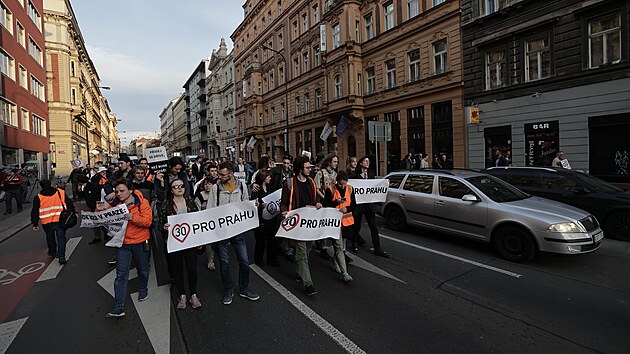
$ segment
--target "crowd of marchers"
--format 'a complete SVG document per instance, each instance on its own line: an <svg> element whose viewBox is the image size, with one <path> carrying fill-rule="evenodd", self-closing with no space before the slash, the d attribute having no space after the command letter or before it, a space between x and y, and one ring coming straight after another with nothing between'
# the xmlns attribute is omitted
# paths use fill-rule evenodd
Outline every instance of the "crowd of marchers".
<svg viewBox="0 0 630 354"><path fill-rule="evenodd" d="M117 268L114 286L115 302L107 317L123 317L124 313L129 273L133 263L137 269L140 288L137 301L148 300L149 258L152 249L165 250L152 256L165 258L169 277L177 295L176 307L182 311L190 305L194 310L202 306L197 290L199 257L203 257L207 270L214 271L218 266L224 292L222 303L228 305L232 303L235 291L230 269L229 244L234 249L239 266L239 282L237 290L240 297L255 301L261 297L249 286L250 262L248 254L247 232L207 245L166 253L169 232L168 216L195 212L232 203L254 200L259 210L260 225L255 229L254 263L260 267L281 265L280 259L286 259L308 297L317 294L309 267L309 255L314 248L320 256L330 261L331 267L345 284L353 280L347 269L352 259L345 250L357 253L365 241L360 234L362 220L364 216L370 229L373 254L382 257L390 257L381 247L373 205L356 203L353 187L348 183L348 179L374 179L369 158L349 158L345 169L339 167L339 156L332 154L316 163L305 156L296 157L284 156L281 164L277 165L268 155L262 155L255 170L240 158L233 162L223 158L216 161L199 156L189 166L179 157L170 157L166 171L155 173L144 158L134 165L131 159L125 155L119 157L116 164L104 165L98 162L92 167L74 169L68 179L72 186L72 196L66 195L65 188L54 187L50 180L40 180L41 192L34 197L31 219L34 230L39 230L40 223L46 234L49 256L58 258L61 265L66 263L66 233L68 226L64 223L63 212L81 209L94 212L125 204L129 212L123 217L128 221L122 245L113 249L114 257L107 262ZM340 237L316 241L299 241L275 236L287 212L307 206L337 208L342 214ZM263 219L264 197L282 189L281 212L270 220ZM95 245L110 238L106 227L95 227L90 245Z"/></svg>

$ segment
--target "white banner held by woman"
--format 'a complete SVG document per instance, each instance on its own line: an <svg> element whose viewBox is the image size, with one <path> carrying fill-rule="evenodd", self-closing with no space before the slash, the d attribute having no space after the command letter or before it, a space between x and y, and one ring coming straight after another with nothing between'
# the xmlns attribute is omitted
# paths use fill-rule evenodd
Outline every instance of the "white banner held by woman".
<svg viewBox="0 0 630 354"><path fill-rule="evenodd" d="M325 208L317 209L313 207L305 207L288 212L279 229L276 236L302 241L313 241L328 238L339 239L341 232L341 227L342 213L337 208Z"/></svg>
<svg viewBox="0 0 630 354"><path fill-rule="evenodd" d="M262 201L266 204L263 209L262 216L264 220L269 220L273 218L281 213L280 206L282 191L282 189L278 189L278 190L262 198Z"/></svg>
<svg viewBox="0 0 630 354"><path fill-rule="evenodd" d="M348 182L354 189L355 196L357 204L362 204L380 202L385 202L389 185L389 179L350 179Z"/></svg>

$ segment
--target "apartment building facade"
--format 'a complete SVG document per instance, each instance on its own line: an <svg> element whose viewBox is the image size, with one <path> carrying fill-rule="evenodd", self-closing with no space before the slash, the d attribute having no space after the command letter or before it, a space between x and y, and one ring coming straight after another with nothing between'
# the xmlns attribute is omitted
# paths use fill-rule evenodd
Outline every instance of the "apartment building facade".
<svg viewBox="0 0 630 354"><path fill-rule="evenodd" d="M579 1L575 0L549 1L480 1L464 0L462 8L466 87L465 92L466 105L479 108L479 124L468 125L467 136L469 143L469 168L480 168L494 165L497 150L510 153L514 166L550 165L557 152L563 150L572 167L608 180L628 183L630 176L629 162L630 144L626 136L630 128L630 1Z"/></svg>
<svg viewBox="0 0 630 354"><path fill-rule="evenodd" d="M170 101L168 105L163 109L159 116L160 117L161 137L161 145L165 147L169 156L173 155L175 142L174 137L174 118L173 114L174 104L177 99Z"/></svg>
<svg viewBox="0 0 630 354"><path fill-rule="evenodd" d="M181 93L173 102L173 137L174 141L173 146L173 156L183 156L192 155L191 140L191 127L188 105L186 97L187 93Z"/></svg>
<svg viewBox="0 0 630 354"><path fill-rule="evenodd" d="M191 138L190 143L192 154L204 156L208 153L208 126L207 121L206 94L205 83L206 83L208 60L202 59L184 85L185 93L185 100L187 104L187 108L190 121L190 130Z"/></svg>
<svg viewBox="0 0 630 354"><path fill-rule="evenodd" d="M46 62L43 15L44 10L42 0L9 0L0 2L0 73L0 142L1 148L0 165L13 167L27 161L38 161L38 171L45 177L48 173L49 135L46 78Z"/></svg>
<svg viewBox="0 0 630 354"><path fill-rule="evenodd" d="M265 152L277 159L286 151L296 156L307 150L317 157L334 152L343 157L368 155L374 159L377 147L368 139L368 122L372 120L391 123L392 140L379 146L380 173L396 169L401 158L407 153L447 154L458 168L465 166L463 87L461 52L460 2L451 0L368 1L348 0L326 1L251 1L244 3L245 17L233 34L238 141L256 142L251 148L241 146L240 152L253 160ZM327 122L334 131L327 136L322 134Z"/></svg>

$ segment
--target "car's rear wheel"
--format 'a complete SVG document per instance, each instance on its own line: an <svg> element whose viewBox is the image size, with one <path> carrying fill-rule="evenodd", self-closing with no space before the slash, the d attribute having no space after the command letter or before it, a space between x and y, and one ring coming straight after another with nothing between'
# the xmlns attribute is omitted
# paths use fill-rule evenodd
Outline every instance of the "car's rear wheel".
<svg viewBox="0 0 630 354"><path fill-rule="evenodd" d="M626 241L630 241L630 211L625 212L615 212L608 216L605 220L604 229L605 227L605 236L615 239Z"/></svg>
<svg viewBox="0 0 630 354"><path fill-rule="evenodd" d="M493 241L494 247L501 257L513 262L523 263L531 260L537 255L537 246L534 240L529 233L521 228L514 226L506 226L496 231Z"/></svg>
<svg viewBox="0 0 630 354"><path fill-rule="evenodd" d="M386 209L385 216L387 227L395 231L401 231L405 229L406 225L406 219L404 213L400 207L396 206L391 206Z"/></svg>

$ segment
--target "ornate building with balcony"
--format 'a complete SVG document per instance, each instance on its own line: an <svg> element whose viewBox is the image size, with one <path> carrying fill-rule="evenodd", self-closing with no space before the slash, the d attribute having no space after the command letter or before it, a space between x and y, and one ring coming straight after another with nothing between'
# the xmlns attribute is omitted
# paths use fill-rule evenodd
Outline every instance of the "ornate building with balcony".
<svg viewBox="0 0 630 354"><path fill-rule="evenodd" d="M208 66L208 70L211 74L206 79L206 88L208 99L207 109L208 125L209 153L208 157L214 158L226 156L234 160L237 147L235 118L234 109L234 71L232 59L232 54L227 52L227 45L222 37L218 50L213 50Z"/></svg>
<svg viewBox="0 0 630 354"><path fill-rule="evenodd" d="M47 78L49 97L48 103L50 118L50 141L51 161L56 164L55 173L68 176L72 169L70 161L79 158L87 165L99 161L108 162L113 161L118 153L116 149L118 142L111 142L118 139L116 129L116 117L112 114L108 103L101 91L102 87L98 73L88 54L78 23L69 0L46 0L44 11L46 42Z"/></svg>
<svg viewBox="0 0 630 354"><path fill-rule="evenodd" d="M356 0L321 1L249 0L244 3L245 18L231 36L234 43L233 57L235 70L236 113L238 141L255 141L253 148L239 151L252 160L267 152L278 160L285 151L297 156L306 150L319 157L334 152L340 155L344 165L347 157L367 155L374 161L377 146L368 139L368 121L390 122L392 134L391 141L379 144L380 174L397 169L401 158L407 153L447 154L457 168L465 166L463 89L460 18L460 2L455 0L364 1ZM327 122L334 129L327 137L321 135Z"/></svg>
<svg viewBox="0 0 630 354"><path fill-rule="evenodd" d="M206 83L208 60L202 59L184 85L185 93L185 97L187 104L188 114L190 118L190 132L191 136L190 145L192 154L204 156L208 153L208 134L207 113L206 102L207 98L206 91Z"/></svg>

